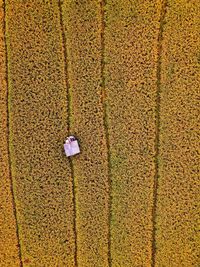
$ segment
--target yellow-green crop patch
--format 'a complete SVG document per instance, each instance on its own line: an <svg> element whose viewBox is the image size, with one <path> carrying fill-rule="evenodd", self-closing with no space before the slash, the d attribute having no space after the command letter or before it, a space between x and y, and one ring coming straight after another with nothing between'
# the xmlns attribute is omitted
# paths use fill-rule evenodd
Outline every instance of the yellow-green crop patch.
<svg viewBox="0 0 200 267"><path fill-rule="evenodd" d="M50 1L46 2L38 1L27 2L11 0L6 2L7 6L6 18L7 24L8 58L9 63L8 74L9 90L10 122L12 157L12 162L16 162L12 167L12 174L14 182L18 218L20 227L19 232L21 242L22 258L23 262L33 266L73 266L74 262L75 241L73 228L74 214L72 187L72 177L69 163L60 147L68 133L67 122L67 89L64 82L64 61L62 45L62 37L60 27L60 16L57 1Z"/></svg>
<svg viewBox="0 0 200 267"><path fill-rule="evenodd" d="M198 132L199 128L198 121L198 103L200 79L200 66L198 59L200 44L199 32L200 22L200 8L199 1L189 1L169 1L169 6L167 10L163 34L163 45L161 63L161 98L160 121L160 153L158 199L156 227L157 231L156 239L157 245L156 262L156 266L199 266L199 260L198 255L200 243L198 237L198 220L200 207L198 166L199 160L198 149L199 139Z"/></svg>
<svg viewBox="0 0 200 267"><path fill-rule="evenodd" d="M88 1L80 3L72 1L67 1L62 5L64 28L66 29L65 34L67 53L71 105L70 118L70 132L75 134L80 140L82 153L73 159L73 163L75 187L76 215L77 245L77 260L79 265L88 267L99 266L108 267L108 251L109 211L108 207L109 199L109 185L106 140L103 118L102 87L102 69L101 18L101 7L98 1Z"/></svg>
<svg viewBox="0 0 200 267"><path fill-rule="evenodd" d="M105 56L107 60L105 67L106 86L106 102L108 117L108 124L110 145L111 169L111 182L112 186L111 195L112 200L111 213L111 248L112 266L151 266L152 242L152 224L153 194L155 174L155 143L156 127L157 67L157 41L159 30L159 18L161 5L151 1L146 1L142 3L134 1L133 5L128 1L118 1L118 4L111 1L106 1Z"/></svg>

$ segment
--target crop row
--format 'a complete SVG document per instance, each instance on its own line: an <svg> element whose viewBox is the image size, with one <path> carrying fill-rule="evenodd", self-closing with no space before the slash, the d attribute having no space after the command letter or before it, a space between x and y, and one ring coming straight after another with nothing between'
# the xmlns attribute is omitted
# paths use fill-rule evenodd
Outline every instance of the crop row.
<svg viewBox="0 0 200 267"><path fill-rule="evenodd" d="M150 266L152 254L152 241L153 221L152 214L154 199L154 183L156 170L155 169L155 155L156 115L157 109L156 105L157 91L157 42L159 31L159 21L161 5L155 1L135 2L137 1L120 1L116 4L112 1L108 0L105 9L106 28L105 29L105 72L106 102L108 118L108 123L110 146L112 195L111 240L111 246L112 266Z"/></svg>
<svg viewBox="0 0 200 267"><path fill-rule="evenodd" d="M19 266L20 262L19 259L19 255L18 242L16 230L16 219L14 215L13 198L11 187L10 167L9 163L8 134L8 120L7 97L7 90L8 90L6 78L6 56L5 37L4 32L5 28L4 19L4 8L3 3L4 2L0 1L0 137L0 185L0 222L0 266L8 267L11 266Z"/></svg>
<svg viewBox="0 0 200 267"><path fill-rule="evenodd" d="M108 222L109 214L109 184L107 154L106 139L104 123L103 119L104 113L102 99L102 55L101 32L101 7L98 1L89 0L80 2L70 1L63 2L62 9L66 40L70 93L70 105L71 109L70 116L70 132L76 135L80 141L82 153L73 159L74 178L75 184L76 212L77 248L77 259L79 266L100 266L104 267L108 266L109 226Z"/></svg>
<svg viewBox="0 0 200 267"><path fill-rule="evenodd" d="M166 16L163 32L163 43L161 65L161 92L160 96L161 100L160 119L160 151L159 166L160 170L159 177L158 198L156 226L157 230L156 240L157 244L156 262L156 266L199 266L198 252L199 250L199 242L197 234L198 224L199 190L198 163L198 107L198 101L200 78L200 56L199 51L200 43L199 32L200 20L199 16L200 12L200 8L199 1L169 1Z"/></svg>
<svg viewBox="0 0 200 267"><path fill-rule="evenodd" d="M60 14L57 1L42 1L36 0L27 2L15 0L7 0L6 5L6 12L8 55L8 70L9 92L11 148L12 162L12 176L14 185L22 259L23 263L30 266L74 266L75 239L74 232L74 216L72 180L70 165L63 151L63 142L68 134L67 95L67 90L65 82L64 61L62 42L62 36L60 28Z"/></svg>

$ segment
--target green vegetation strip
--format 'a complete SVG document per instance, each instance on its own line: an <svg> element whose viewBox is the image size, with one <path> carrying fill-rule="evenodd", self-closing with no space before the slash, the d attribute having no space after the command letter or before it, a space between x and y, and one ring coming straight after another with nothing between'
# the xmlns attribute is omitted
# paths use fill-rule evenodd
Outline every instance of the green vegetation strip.
<svg viewBox="0 0 200 267"><path fill-rule="evenodd" d="M10 123L12 174L14 181L14 191L16 200L23 264L31 266L75 266L74 255L75 249L74 226L73 220L74 216L72 184L72 176L69 162L63 152L63 142L68 133L67 96L67 90L65 82L64 59L62 44L62 36L60 26L60 15L57 1L42 1L36 0L27 2L15 0L6 0L6 11L8 50L8 64Z"/></svg>
<svg viewBox="0 0 200 267"><path fill-rule="evenodd" d="M108 223L109 213L109 190L107 152L106 138L103 118L104 116L102 97L102 46L101 42L102 20L101 7L99 1L65 1L62 6L67 50L68 56L68 71L69 75L71 112L70 121L70 131L79 138L82 151L80 155L72 159L73 163L75 184L76 210L77 248L77 260L79 266L94 267L92 266L104 267L108 266L109 234L109 227Z"/></svg>
<svg viewBox="0 0 200 267"><path fill-rule="evenodd" d="M155 146L156 126L157 72L158 37L160 24L159 21L161 9L161 5L154 1L145 1L145 3L137 1L117 1L117 4L110 0L106 1L105 12L106 23L105 32L105 81L106 103L108 118L108 124L111 159L112 203L111 228L111 261L113 267L122 266L150 266L152 254L152 234L153 224L152 213L154 200L155 158L156 150Z"/></svg>
<svg viewBox="0 0 200 267"><path fill-rule="evenodd" d="M199 31L200 25L200 8L199 1L168 1L167 13L164 26L161 65L161 93L160 97L161 101L160 118L160 151L159 166L160 164L158 195L156 229L156 262L155 266L179 266L183 267L194 266L199 266L199 255L200 244L197 233L199 228L198 223L200 203L199 191L200 181L199 183L198 166L199 161L198 148L199 141L198 132L198 104L200 77L200 51L199 53L200 41Z"/></svg>
<svg viewBox="0 0 200 267"><path fill-rule="evenodd" d="M8 114L7 97L8 95L6 63L6 54L5 31L5 18L4 5L3 1L0 1L0 137L1 135L0 142L0 204L0 257L0 266L9 267L11 266L16 267L20 267L20 252L18 236L16 221L15 205L13 193L12 180L10 167L9 144Z"/></svg>

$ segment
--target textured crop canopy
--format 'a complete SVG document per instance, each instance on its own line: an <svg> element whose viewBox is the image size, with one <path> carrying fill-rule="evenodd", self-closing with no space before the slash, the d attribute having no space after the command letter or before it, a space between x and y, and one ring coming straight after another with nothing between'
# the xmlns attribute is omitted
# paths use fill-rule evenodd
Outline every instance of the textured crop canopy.
<svg viewBox="0 0 200 267"><path fill-rule="evenodd" d="M73 136L69 136L66 141L64 145L64 148L66 156L69 157L80 153L80 150L79 145L77 139Z"/></svg>

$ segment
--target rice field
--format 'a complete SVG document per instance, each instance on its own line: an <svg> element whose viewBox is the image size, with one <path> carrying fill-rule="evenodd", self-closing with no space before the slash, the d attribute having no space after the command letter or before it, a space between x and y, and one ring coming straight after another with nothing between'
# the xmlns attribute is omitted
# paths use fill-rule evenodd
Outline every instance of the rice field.
<svg viewBox="0 0 200 267"><path fill-rule="evenodd" d="M200 38L199 34L200 22L200 2L183 0L148 0L144 1L128 0L107 1L87 0L74 1L70 0L35 0L31 1L17 0L0 0L0 201L0 267L140 267L196 267L200 266L199 253L200 247L199 226L200 196L199 184L199 136L198 101L200 89ZM80 155L69 158L64 153L63 144L66 138L72 134L78 138L81 149Z"/></svg>

